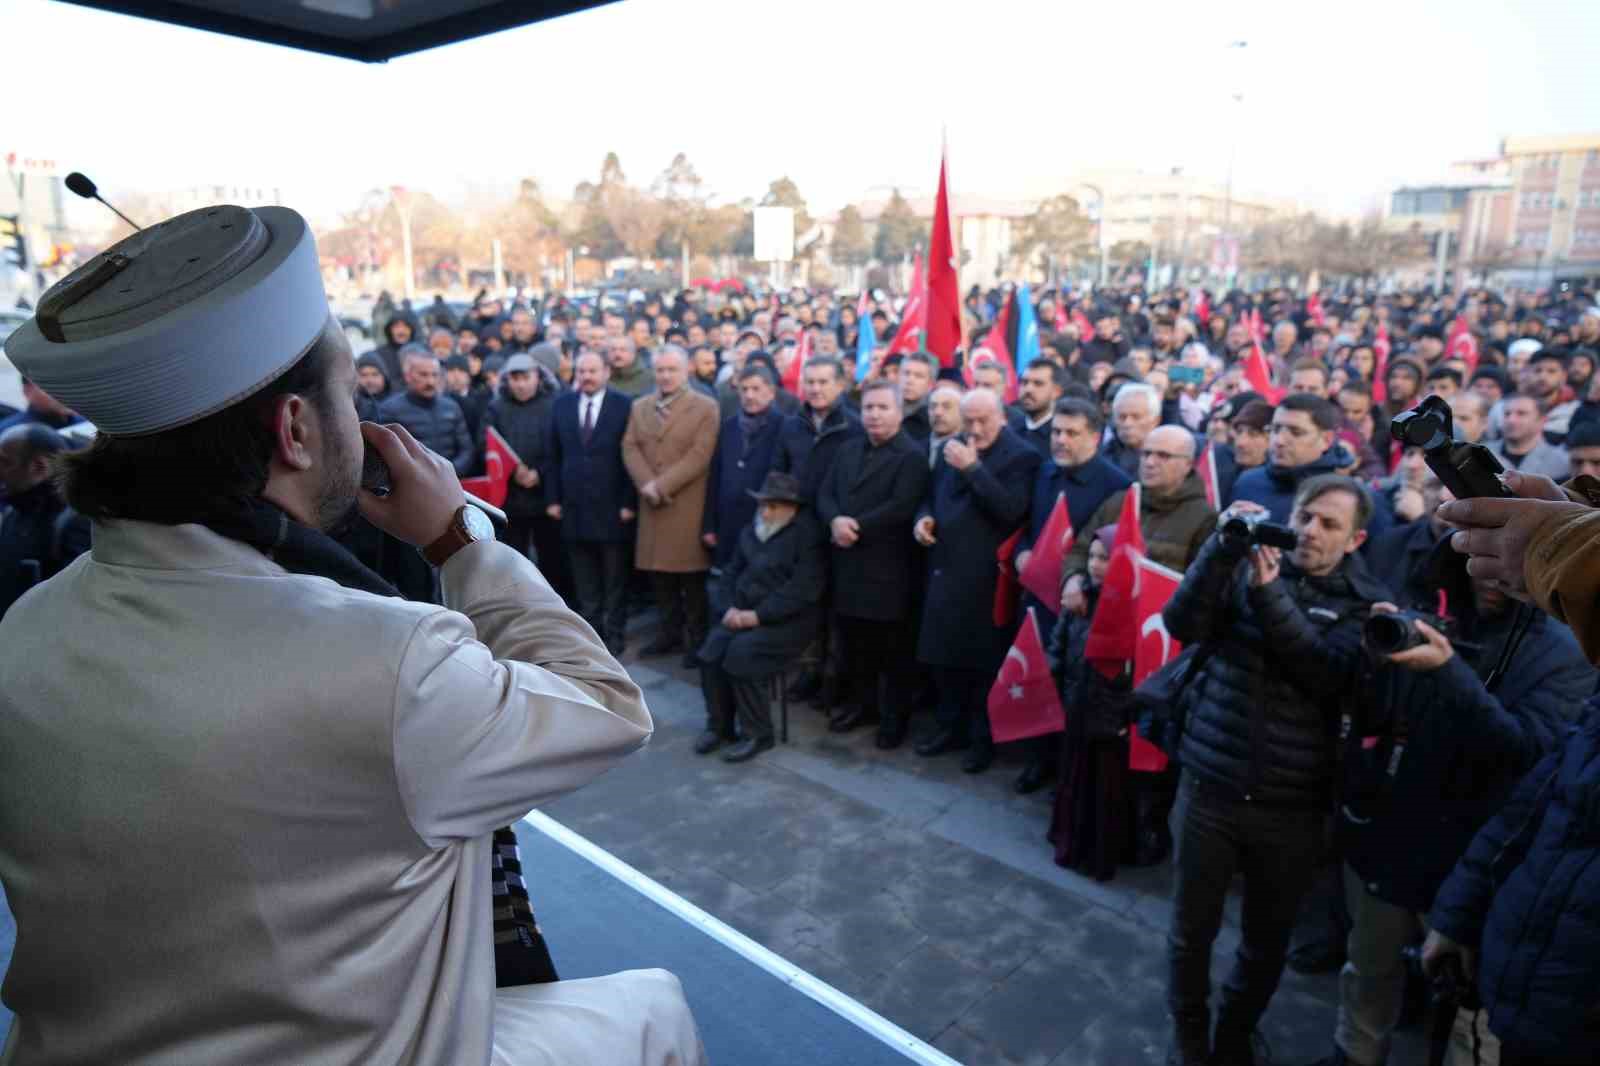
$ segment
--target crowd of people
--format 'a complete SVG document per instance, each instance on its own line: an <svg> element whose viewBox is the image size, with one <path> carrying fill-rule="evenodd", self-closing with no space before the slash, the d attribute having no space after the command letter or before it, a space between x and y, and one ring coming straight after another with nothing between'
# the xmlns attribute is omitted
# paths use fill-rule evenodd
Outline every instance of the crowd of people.
<svg viewBox="0 0 1600 1066"><path fill-rule="evenodd" d="M1594 957L1600 956L1600 828L1593 725L1581 712L1597 676L1559 601L1521 606L1451 550L1446 493L1420 450L1392 437L1388 420L1430 394L1448 402L1457 439L1485 445L1524 488L1600 473L1600 306L1582 285L1546 292L1042 292L1031 305L1039 351L1022 366L980 356L996 318L1021 292L971 290L963 304L968 356L896 344L899 304L884 294L682 292L603 307L482 295L460 319L441 299L419 312L384 297L373 311L377 347L357 360L356 405L362 420L402 426L467 478L484 470L493 432L516 454L501 537L529 556L616 656L626 650L629 611L653 601L658 621L642 657L672 656L701 675L707 718L694 750L742 763L773 747L772 678L827 710L834 733L873 727L881 750L912 742L920 758L959 753L964 772L984 773L995 759L986 698L1026 611L1039 618L1066 715L1065 732L1029 740L1017 791L1056 787L1049 837L1058 863L1096 879L1173 856L1176 877L1168 956L1174 1063L1258 1062L1254 1035L1320 887L1336 930L1306 964L1344 966L1331 1063L1382 1064L1406 1001L1406 951L1427 940L1430 960L1479 950L1483 1010L1462 1012L1457 1038L1482 1063L1591 1063L1600 1038ZM1128 665L1107 672L1085 655L1127 495L1136 483L1145 554L1184 577L1162 616L1169 634L1190 648L1167 772L1128 768L1137 705ZM9 601L84 548L48 474L71 414L33 388L26 409L0 423L0 561ZM1076 534L1051 598L1026 594L1007 617L995 613L1007 550L1024 570L1059 499ZM381 531L358 523L342 542L412 599L438 600L437 574ZM1493 906L1537 856L1566 887L1564 901L1527 901L1538 931L1492 920ZM1211 956L1233 874L1243 874L1242 947L1212 1011ZM1407 649L1379 655L1364 636L1371 615L1395 610L1416 636ZM1529 830L1553 803L1571 807L1568 837L1550 844ZM1252 532L1261 521L1289 527L1295 548L1268 547Z"/></svg>

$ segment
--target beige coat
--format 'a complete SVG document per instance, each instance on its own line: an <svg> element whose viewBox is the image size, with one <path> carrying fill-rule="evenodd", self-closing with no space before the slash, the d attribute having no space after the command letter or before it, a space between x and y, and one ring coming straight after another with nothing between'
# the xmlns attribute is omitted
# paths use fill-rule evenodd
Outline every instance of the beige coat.
<svg viewBox="0 0 1600 1066"><path fill-rule="evenodd" d="M672 404L665 422L655 408L656 392L645 394L634 403L623 441L623 460L635 485L641 487L653 480L670 502L655 508L641 497L635 564L639 569L683 573L708 571L711 558L700 540L709 469L718 437L720 412L716 402L686 386Z"/></svg>
<svg viewBox="0 0 1600 1066"><path fill-rule="evenodd" d="M657 971L495 992L488 834L595 777L649 740L653 725L637 686L524 557L497 542L468 545L441 570L447 608L369 595L318 577L289 574L256 550L197 525L97 523L92 551L18 602L0 624L0 870L19 929L4 1000L17 1015L0 1063L292 1063L302 1066L364 1064L699 1063L698 1042L674 979Z"/></svg>

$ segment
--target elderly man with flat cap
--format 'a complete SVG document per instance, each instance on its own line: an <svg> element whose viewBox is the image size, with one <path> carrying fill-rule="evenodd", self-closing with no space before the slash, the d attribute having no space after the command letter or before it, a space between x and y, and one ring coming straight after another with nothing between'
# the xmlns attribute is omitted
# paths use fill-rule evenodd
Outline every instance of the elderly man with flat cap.
<svg viewBox="0 0 1600 1066"><path fill-rule="evenodd" d="M495 540L487 518L466 503L454 468L405 429L356 421L354 360L325 297L316 248L304 219L290 209L222 207L195 210L127 238L54 285L4 348L18 369L98 426L99 436L64 469L67 501L94 521L93 551L23 596L0 623L0 871L19 929L4 992L16 1018L6 1048L8 1062L289 1062L307 1064L703 1063L703 1053L676 979L660 970L506 988L535 932L521 880L505 873L508 827L534 806L582 785L649 740L653 724L637 686L522 555ZM441 572L445 606L406 602L327 535L357 508L378 528L420 549ZM391 489L385 498L361 488L364 447L387 463Z"/></svg>

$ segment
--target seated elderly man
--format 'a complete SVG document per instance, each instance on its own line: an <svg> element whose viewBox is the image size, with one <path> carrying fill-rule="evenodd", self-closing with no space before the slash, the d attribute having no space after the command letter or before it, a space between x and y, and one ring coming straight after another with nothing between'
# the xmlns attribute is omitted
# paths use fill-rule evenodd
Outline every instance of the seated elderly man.
<svg viewBox="0 0 1600 1066"><path fill-rule="evenodd" d="M795 476L775 471L768 474L760 490L751 493L760 505L754 521L743 529L734 555L711 589L712 616L719 619L699 652L708 724L695 746L697 754L708 754L734 737L735 716L744 737L721 756L728 762L744 762L775 745L767 691L767 681L804 650L815 632L826 578L823 531L815 518L804 509L801 485Z"/></svg>

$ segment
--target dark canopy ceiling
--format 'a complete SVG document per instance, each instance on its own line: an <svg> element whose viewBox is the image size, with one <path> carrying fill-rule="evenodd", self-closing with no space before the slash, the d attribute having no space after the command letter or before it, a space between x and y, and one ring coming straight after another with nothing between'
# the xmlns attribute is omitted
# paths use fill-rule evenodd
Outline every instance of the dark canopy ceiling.
<svg viewBox="0 0 1600 1066"><path fill-rule="evenodd" d="M613 0L65 0L79 5L301 49L370 62L382 62L394 57L595 7Z"/></svg>

